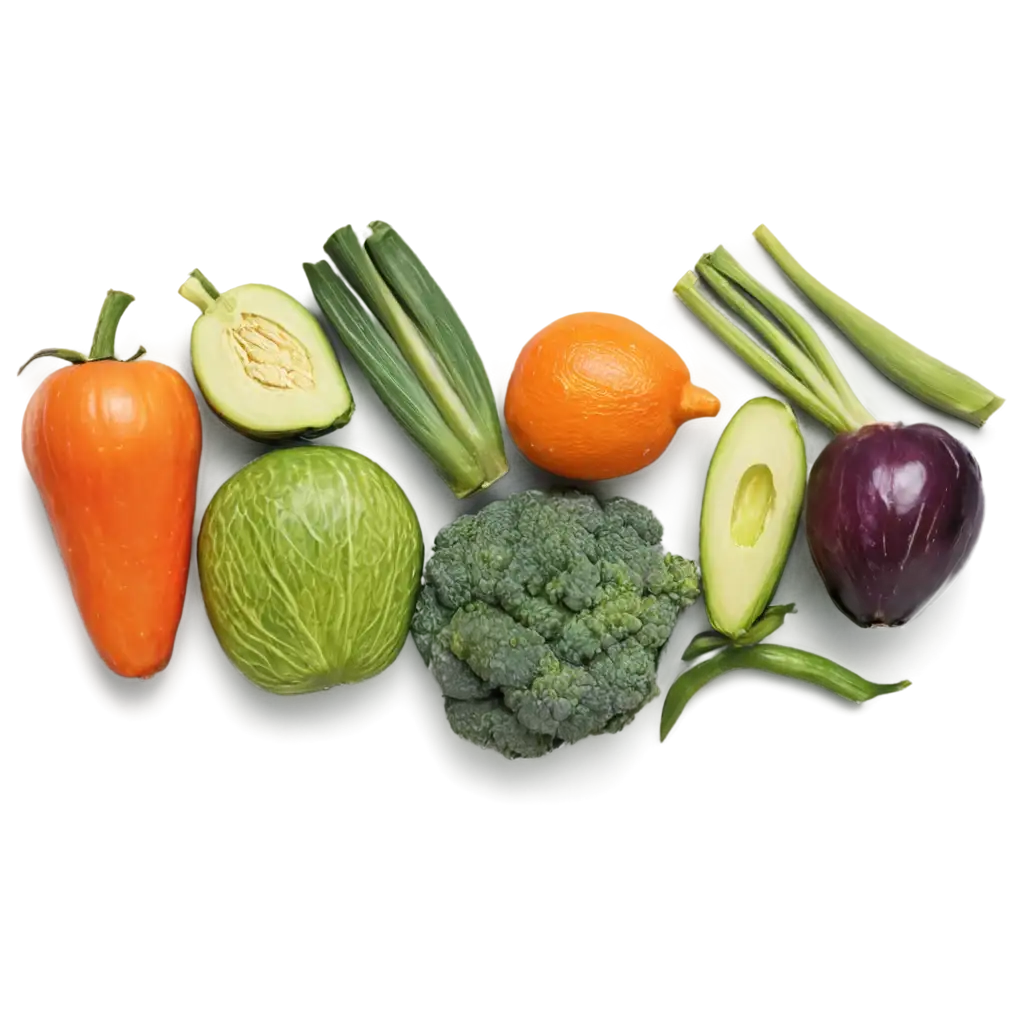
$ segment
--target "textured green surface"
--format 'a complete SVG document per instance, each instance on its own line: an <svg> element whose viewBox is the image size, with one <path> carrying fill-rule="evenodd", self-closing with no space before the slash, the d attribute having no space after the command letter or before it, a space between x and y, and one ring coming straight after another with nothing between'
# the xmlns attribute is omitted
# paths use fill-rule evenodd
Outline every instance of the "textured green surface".
<svg viewBox="0 0 1024 1024"><path fill-rule="evenodd" d="M313 446L269 452L243 468L220 488L206 511L200 532L197 557L204 601L217 638L235 665L252 681L277 693L301 693L365 679L380 672L396 658L407 633L422 569L423 543L418 520L402 489L380 466L352 450Z"/></svg>
<svg viewBox="0 0 1024 1024"><path fill-rule="evenodd" d="M821 595L800 533L774 600L796 600L801 610L779 639L805 643L885 682L909 674L920 682L913 696L854 713L801 688L736 677L697 697L668 745L656 743L657 708L627 735L550 764L522 769L491 766L455 746L442 729L432 685L417 657L407 650L389 675L373 685L283 708L233 676L217 651L197 599L190 600L175 666L160 698L141 704L119 695L84 655L88 690L102 709L131 725L226 725L252 741L283 742L298 750L425 750L443 783L496 804L604 806L756 804L1018 804L1024 796L1024 631L1020 630L1021 572L1007 529L994 536L968 582L940 599L907 634L869 637L849 629ZM659 302L670 273L702 245L734 236L751 217L672 219L483 218L399 220L451 290L489 360L497 360L539 317L586 302ZM896 222L893 242L881 217L869 233L860 221L802 219L793 229L818 263L872 304L967 360L976 352L988 374L1013 374L1006 338L1024 259L1024 221L976 222L973 231L962 219ZM636 478L594 489L601 495L619 493L649 501L667 522L670 544L687 554L696 553L696 513L715 434L675 444L662 462ZM334 439L378 456L408 490L429 537L458 507L396 430L365 387L348 368L358 414ZM208 416L203 498L227 474L267 449L267 443L237 437ZM872 411L880 415L924 415L907 406L833 338L844 365ZM1004 468L1016 459L992 438L976 443L995 486L997 523L1016 507ZM670 680L687 642L707 629L700 605L688 613L662 658L663 680ZM462 506L468 510L519 487L552 482L511 453L513 470L493 491ZM972 244L982 253L987 230L999 255L998 285L977 258L956 264L957 253ZM825 438L821 431L802 417L812 459ZM939 330L954 315L973 332ZM939 275L930 293L928 274L912 271L923 262Z"/></svg>

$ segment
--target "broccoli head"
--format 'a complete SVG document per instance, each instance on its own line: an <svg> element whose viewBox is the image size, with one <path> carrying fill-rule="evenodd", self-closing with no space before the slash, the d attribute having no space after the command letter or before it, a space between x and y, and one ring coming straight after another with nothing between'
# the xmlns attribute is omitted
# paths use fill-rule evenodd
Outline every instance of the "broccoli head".
<svg viewBox="0 0 1024 1024"><path fill-rule="evenodd" d="M698 573L692 561L662 551L662 526L647 508L623 497L602 501L587 493L527 491L487 505L478 513L461 517L437 534L412 622L413 639L440 686L449 722L458 735L511 758L540 756L565 743L623 728L656 693L656 658L669 637L679 613L699 596Z"/></svg>

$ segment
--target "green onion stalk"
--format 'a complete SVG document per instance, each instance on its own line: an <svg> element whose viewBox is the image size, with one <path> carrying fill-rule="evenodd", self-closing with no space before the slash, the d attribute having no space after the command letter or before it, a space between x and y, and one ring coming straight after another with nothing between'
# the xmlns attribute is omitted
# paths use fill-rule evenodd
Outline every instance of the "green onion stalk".
<svg viewBox="0 0 1024 1024"><path fill-rule="evenodd" d="M674 288L682 302L741 358L801 408L835 432L854 431L875 420L855 395L819 336L803 316L752 277L722 246L699 259L694 272L687 272ZM806 272L763 224L754 235L798 288L859 348L872 364L903 389L933 407L980 427L1005 401L974 380L914 346L839 298ZM698 287L699 278L723 304L757 332L770 354L709 303Z"/></svg>
<svg viewBox="0 0 1024 1024"><path fill-rule="evenodd" d="M932 407L980 427L1005 401L973 379L913 345L857 309L828 289L806 271L766 227L761 224L753 235L792 282L861 352L875 367L901 388Z"/></svg>
<svg viewBox="0 0 1024 1024"><path fill-rule="evenodd" d="M429 458L457 496L464 497L491 485L505 474L508 468L494 395L481 360L467 332L445 295L407 244L386 223L374 222L364 246L349 225L331 235L324 247L341 276L324 260L303 265L318 305L389 411Z"/></svg>

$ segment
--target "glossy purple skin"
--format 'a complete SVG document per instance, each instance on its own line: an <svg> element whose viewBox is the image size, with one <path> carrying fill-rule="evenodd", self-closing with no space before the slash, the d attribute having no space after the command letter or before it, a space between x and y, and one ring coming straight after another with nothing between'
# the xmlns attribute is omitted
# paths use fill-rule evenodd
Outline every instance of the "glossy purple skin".
<svg viewBox="0 0 1024 1024"><path fill-rule="evenodd" d="M980 468L968 448L943 429L929 424L904 425L874 423L854 433L838 435L823 451L812 467L807 488L806 531L812 556L833 601L850 619L861 626L902 625L923 608L960 569L973 549L982 524L984 505Z"/></svg>

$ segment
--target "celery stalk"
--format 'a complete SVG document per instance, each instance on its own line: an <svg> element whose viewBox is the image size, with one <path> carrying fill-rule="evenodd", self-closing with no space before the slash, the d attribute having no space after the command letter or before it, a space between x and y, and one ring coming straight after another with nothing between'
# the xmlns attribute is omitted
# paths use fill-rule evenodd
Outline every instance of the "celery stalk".
<svg viewBox="0 0 1024 1024"><path fill-rule="evenodd" d="M765 226L761 225L754 231L754 236L798 289L826 315L874 366L900 387L928 405L980 427L1005 401L973 379L917 348L843 300L810 275L792 256Z"/></svg>

